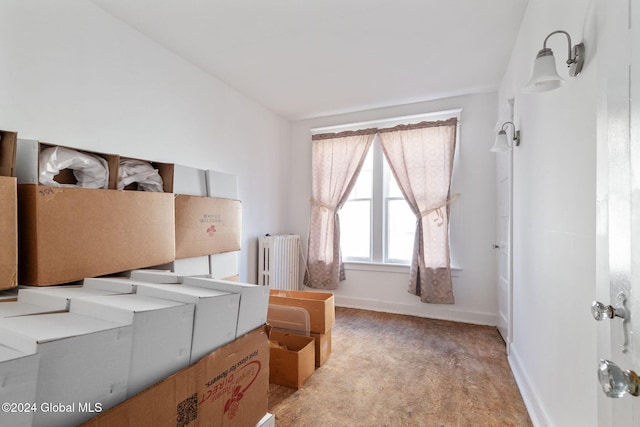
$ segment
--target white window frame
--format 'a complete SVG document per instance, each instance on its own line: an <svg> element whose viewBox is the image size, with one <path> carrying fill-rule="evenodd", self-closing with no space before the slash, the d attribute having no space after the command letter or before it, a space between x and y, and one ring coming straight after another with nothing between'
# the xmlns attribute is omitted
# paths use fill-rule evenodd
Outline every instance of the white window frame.
<svg viewBox="0 0 640 427"><path fill-rule="evenodd" d="M345 268L353 270L380 271L388 272L407 273L409 269L409 265L385 259L386 241L386 233L388 229L385 224L386 216L385 190L382 186L384 181L382 176L383 172L382 163L383 152L376 135L373 144L373 160L374 164L373 191L371 202L371 233L370 260L354 259L345 259ZM460 151L460 130L462 109L447 110L421 114L317 128L311 129L311 134L332 133L360 130L374 127L381 128L387 128L402 124L412 124L427 121L445 120L456 117L458 122L451 189L451 194L460 192L461 175L459 155ZM461 212L456 203L450 205L450 229L451 267L453 276L458 276L461 270L456 249L461 243L461 235L459 227L462 223L461 218Z"/></svg>

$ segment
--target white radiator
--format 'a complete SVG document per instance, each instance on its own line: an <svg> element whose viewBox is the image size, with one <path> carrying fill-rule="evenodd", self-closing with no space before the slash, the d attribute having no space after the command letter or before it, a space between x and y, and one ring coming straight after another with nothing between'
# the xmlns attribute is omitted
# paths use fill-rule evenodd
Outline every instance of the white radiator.
<svg viewBox="0 0 640 427"><path fill-rule="evenodd" d="M299 261L300 239L299 235L277 235L273 236L265 236L259 238L258 270L258 284L270 286L272 289L289 290L299 290Z"/></svg>

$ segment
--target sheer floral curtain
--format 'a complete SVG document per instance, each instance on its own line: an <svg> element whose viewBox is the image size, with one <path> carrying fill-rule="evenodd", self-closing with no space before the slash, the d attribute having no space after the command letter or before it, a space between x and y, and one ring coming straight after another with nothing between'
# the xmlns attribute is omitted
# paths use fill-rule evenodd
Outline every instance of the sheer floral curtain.
<svg viewBox="0 0 640 427"><path fill-rule="evenodd" d="M321 289L336 289L340 280L344 280L344 272L340 255L340 229L337 211L342 207L354 185L377 129L314 135L312 139L312 185L310 226L308 247L307 273L305 277L305 285Z"/></svg>
<svg viewBox="0 0 640 427"><path fill-rule="evenodd" d="M380 129L378 134L385 155L401 190L417 218L413 257L410 272L409 292L419 296L422 302L431 303L450 304L454 303L450 266L449 236L448 231L448 205L457 195L450 199L450 188L456 137L457 119L453 118L445 121L423 122L410 125L401 125L386 129Z"/></svg>

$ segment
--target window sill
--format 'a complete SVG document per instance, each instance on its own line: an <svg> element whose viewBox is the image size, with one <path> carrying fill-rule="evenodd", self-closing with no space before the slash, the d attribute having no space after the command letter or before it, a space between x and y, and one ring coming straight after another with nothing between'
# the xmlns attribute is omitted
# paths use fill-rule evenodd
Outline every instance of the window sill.
<svg viewBox="0 0 640 427"><path fill-rule="evenodd" d="M409 274L410 270L410 266L401 264L390 264L370 262L358 262L350 261L344 263L345 270L392 273L401 274ZM457 277L461 276L462 268L451 266L452 277Z"/></svg>

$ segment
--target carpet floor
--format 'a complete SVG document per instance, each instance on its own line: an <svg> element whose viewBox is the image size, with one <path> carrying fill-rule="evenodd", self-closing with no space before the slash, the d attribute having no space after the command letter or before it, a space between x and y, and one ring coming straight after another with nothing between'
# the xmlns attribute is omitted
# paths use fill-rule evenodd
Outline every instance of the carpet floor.
<svg viewBox="0 0 640 427"><path fill-rule="evenodd" d="M276 427L409 426L441 427L494 426L532 426L531 422L506 358L505 346L496 328L414 317L337 307L335 324L332 331L332 352L329 358L298 391L271 383L269 391L269 412L276 415Z"/></svg>

